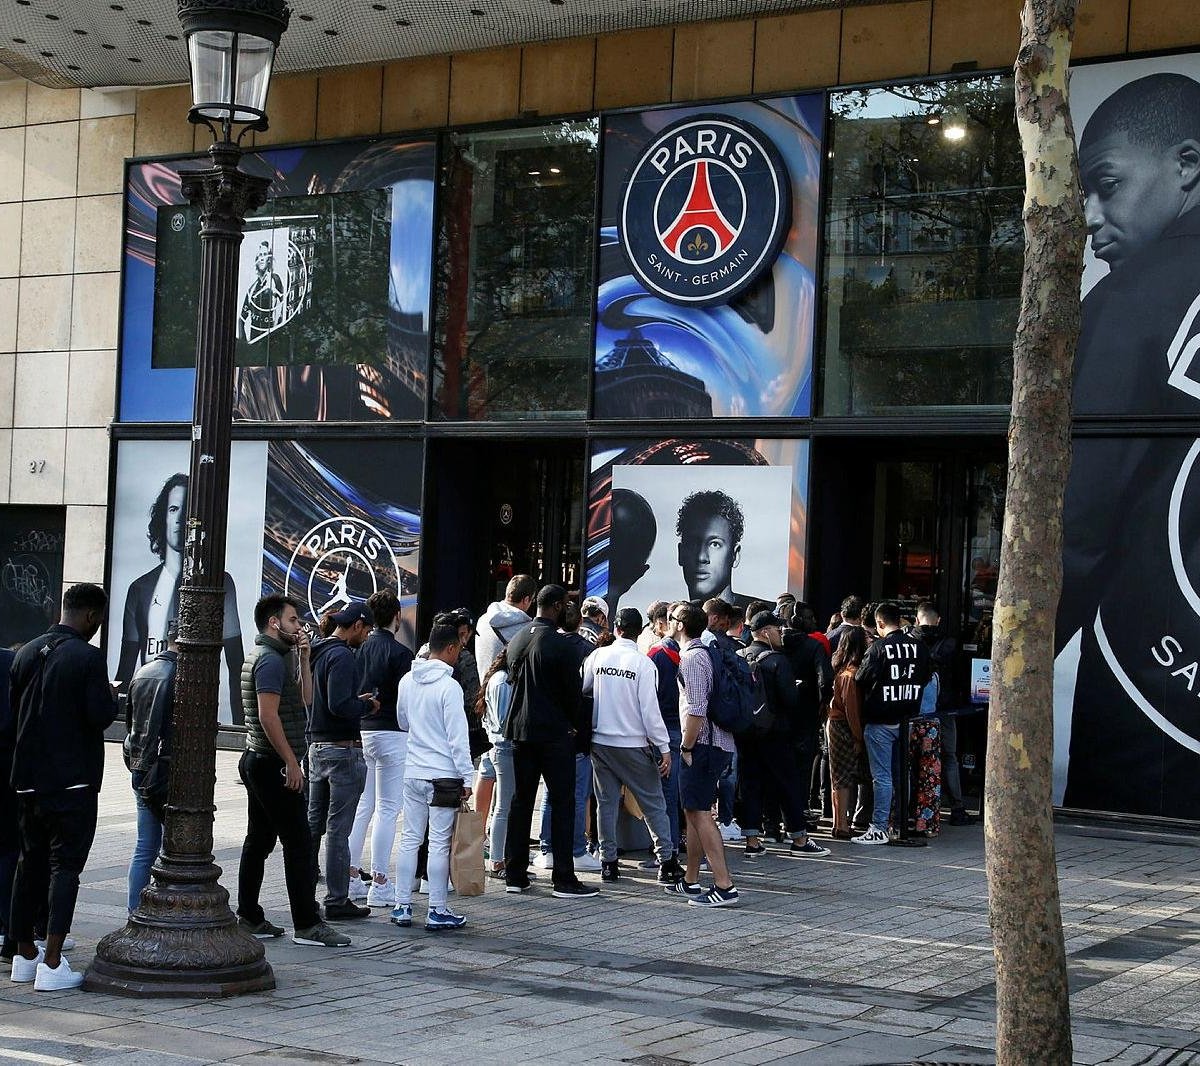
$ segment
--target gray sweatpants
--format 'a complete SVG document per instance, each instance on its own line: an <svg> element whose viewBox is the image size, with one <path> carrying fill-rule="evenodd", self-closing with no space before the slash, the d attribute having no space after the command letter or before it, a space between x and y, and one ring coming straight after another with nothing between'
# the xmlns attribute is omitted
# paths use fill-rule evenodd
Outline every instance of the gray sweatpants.
<svg viewBox="0 0 1200 1066"><path fill-rule="evenodd" d="M661 863L673 857L672 838L657 764L651 756L648 746L630 748L593 744L591 751L597 810L601 860L609 863L617 860L617 823L621 799L621 785L628 789L642 809L644 821L652 837L655 854Z"/></svg>

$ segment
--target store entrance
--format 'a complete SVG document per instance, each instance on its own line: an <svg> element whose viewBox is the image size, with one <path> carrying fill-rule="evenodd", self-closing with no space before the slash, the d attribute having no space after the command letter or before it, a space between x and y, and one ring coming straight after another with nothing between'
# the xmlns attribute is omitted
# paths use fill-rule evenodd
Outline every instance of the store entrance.
<svg viewBox="0 0 1200 1066"><path fill-rule="evenodd" d="M479 439L468 441L430 441L429 446L420 617L423 630L437 611L466 605L476 617L493 601L502 598L509 577L527 572L543 583L558 582L573 590L581 581L584 498L584 442L558 439L533 442L509 442Z"/></svg>
<svg viewBox="0 0 1200 1066"><path fill-rule="evenodd" d="M917 445L887 441L823 440L815 441L813 519L810 557L812 564L811 598L815 608L827 616L847 593L856 592L872 601L895 600L911 613L920 599L932 600L960 645L983 658L990 653L991 611L998 571L1005 484L1005 465L1002 441L967 439L941 445Z"/></svg>

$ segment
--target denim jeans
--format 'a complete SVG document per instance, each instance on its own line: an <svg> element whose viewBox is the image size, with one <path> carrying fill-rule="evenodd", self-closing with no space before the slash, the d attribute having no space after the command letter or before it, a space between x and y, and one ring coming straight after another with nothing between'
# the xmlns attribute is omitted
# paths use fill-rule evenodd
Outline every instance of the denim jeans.
<svg viewBox="0 0 1200 1066"><path fill-rule="evenodd" d="M374 825L371 835L371 873L389 876L398 819L401 811L408 732L389 730L365 730L362 735L366 777L349 840L350 861L352 865L360 865L368 827L374 815Z"/></svg>
<svg viewBox="0 0 1200 1066"><path fill-rule="evenodd" d="M309 794L308 821L311 838L315 882L316 865L322 837L327 835L325 859L326 895L324 901L326 906L348 903L350 855L349 839L358 803L365 786L366 766L361 748L318 742L311 745L308 752L309 772L308 776Z"/></svg>
<svg viewBox="0 0 1200 1066"><path fill-rule="evenodd" d="M874 794L874 806L871 823L873 827L887 831L893 796L893 761L898 743L900 729L899 725L887 725L868 722L863 730L871 771Z"/></svg>
<svg viewBox="0 0 1200 1066"><path fill-rule="evenodd" d="M136 841L128 872L128 910L131 914L139 905L141 892L150 883L150 871L160 852L163 832L163 824L137 792L145 776L145 771L133 771L132 780L137 814Z"/></svg>
<svg viewBox="0 0 1200 1066"><path fill-rule="evenodd" d="M408 778L403 784L403 824L397 868L397 904L411 905L414 875L417 867L417 854L428 830L427 878L429 883L429 910L444 909L447 904L451 841L457 808L431 806L434 792L432 781Z"/></svg>
<svg viewBox="0 0 1200 1066"><path fill-rule="evenodd" d="M494 746L489 754L496 776L489 830L489 847L490 861L496 863L503 859L506 846L510 813L515 786L512 741L502 739L494 742Z"/></svg>
<svg viewBox="0 0 1200 1066"><path fill-rule="evenodd" d="M588 801L593 791L592 765L588 755L576 754L575 759L575 806L573 848L573 856L577 858L585 854L587 850L586 831L586 821ZM543 853L549 853L551 849L551 826L552 812L548 789L543 800L540 834L540 848Z"/></svg>
<svg viewBox="0 0 1200 1066"><path fill-rule="evenodd" d="M739 759L735 751L727 769L718 780L717 799L718 822L722 825L726 826L730 825L734 818L736 793L739 774Z"/></svg>
<svg viewBox="0 0 1200 1066"><path fill-rule="evenodd" d="M679 790L679 779L681 760L680 748L682 741L682 733L675 731L668 731L671 757L671 768L667 778L660 778L670 827L672 844L677 853L680 848L681 836Z"/></svg>

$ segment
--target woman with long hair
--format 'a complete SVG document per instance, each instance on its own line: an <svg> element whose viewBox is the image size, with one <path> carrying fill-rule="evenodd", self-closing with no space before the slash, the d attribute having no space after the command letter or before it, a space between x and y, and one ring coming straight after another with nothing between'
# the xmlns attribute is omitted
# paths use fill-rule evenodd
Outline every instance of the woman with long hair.
<svg viewBox="0 0 1200 1066"><path fill-rule="evenodd" d="M834 675L833 692L826 724L831 781L834 839L847 840L851 837L849 819L851 815L850 802L852 789L863 780L862 767L865 748L860 710L860 697L855 675L868 647L868 636L861 626L853 626L843 632L832 659Z"/></svg>
<svg viewBox="0 0 1200 1066"><path fill-rule="evenodd" d="M476 810L490 811L488 872L492 876L503 876L505 849L510 809L515 789L512 742L503 735L511 700L511 688L508 675L506 649L502 649L488 667L481 687L476 698L476 707L493 746L481 759L476 788ZM488 768L494 780L494 788L486 788L486 799L481 784L489 780Z"/></svg>

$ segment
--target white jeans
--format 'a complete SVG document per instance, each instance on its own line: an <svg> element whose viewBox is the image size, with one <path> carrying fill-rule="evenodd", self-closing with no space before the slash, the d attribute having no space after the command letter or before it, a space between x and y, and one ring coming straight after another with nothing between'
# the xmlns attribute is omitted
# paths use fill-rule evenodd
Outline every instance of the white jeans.
<svg viewBox="0 0 1200 1066"><path fill-rule="evenodd" d="M362 734L363 752L367 770L366 783L357 808L349 843L351 862L360 862L369 823L374 813L375 821L371 841L371 868L373 873L389 875L398 817L401 810L408 734L400 731L382 730L364 730Z"/></svg>
<svg viewBox="0 0 1200 1066"><path fill-rule="evenodd" d="M429 839L427 878L429 885L429 909L442 909L446 907L449 883L451 841L457 808L430 806L434 791L432 781L409 778L403 784L403 824L397 868L396 894L397 904L412 904L412 883L418 861L418 852L428 827Z"/></svg>

